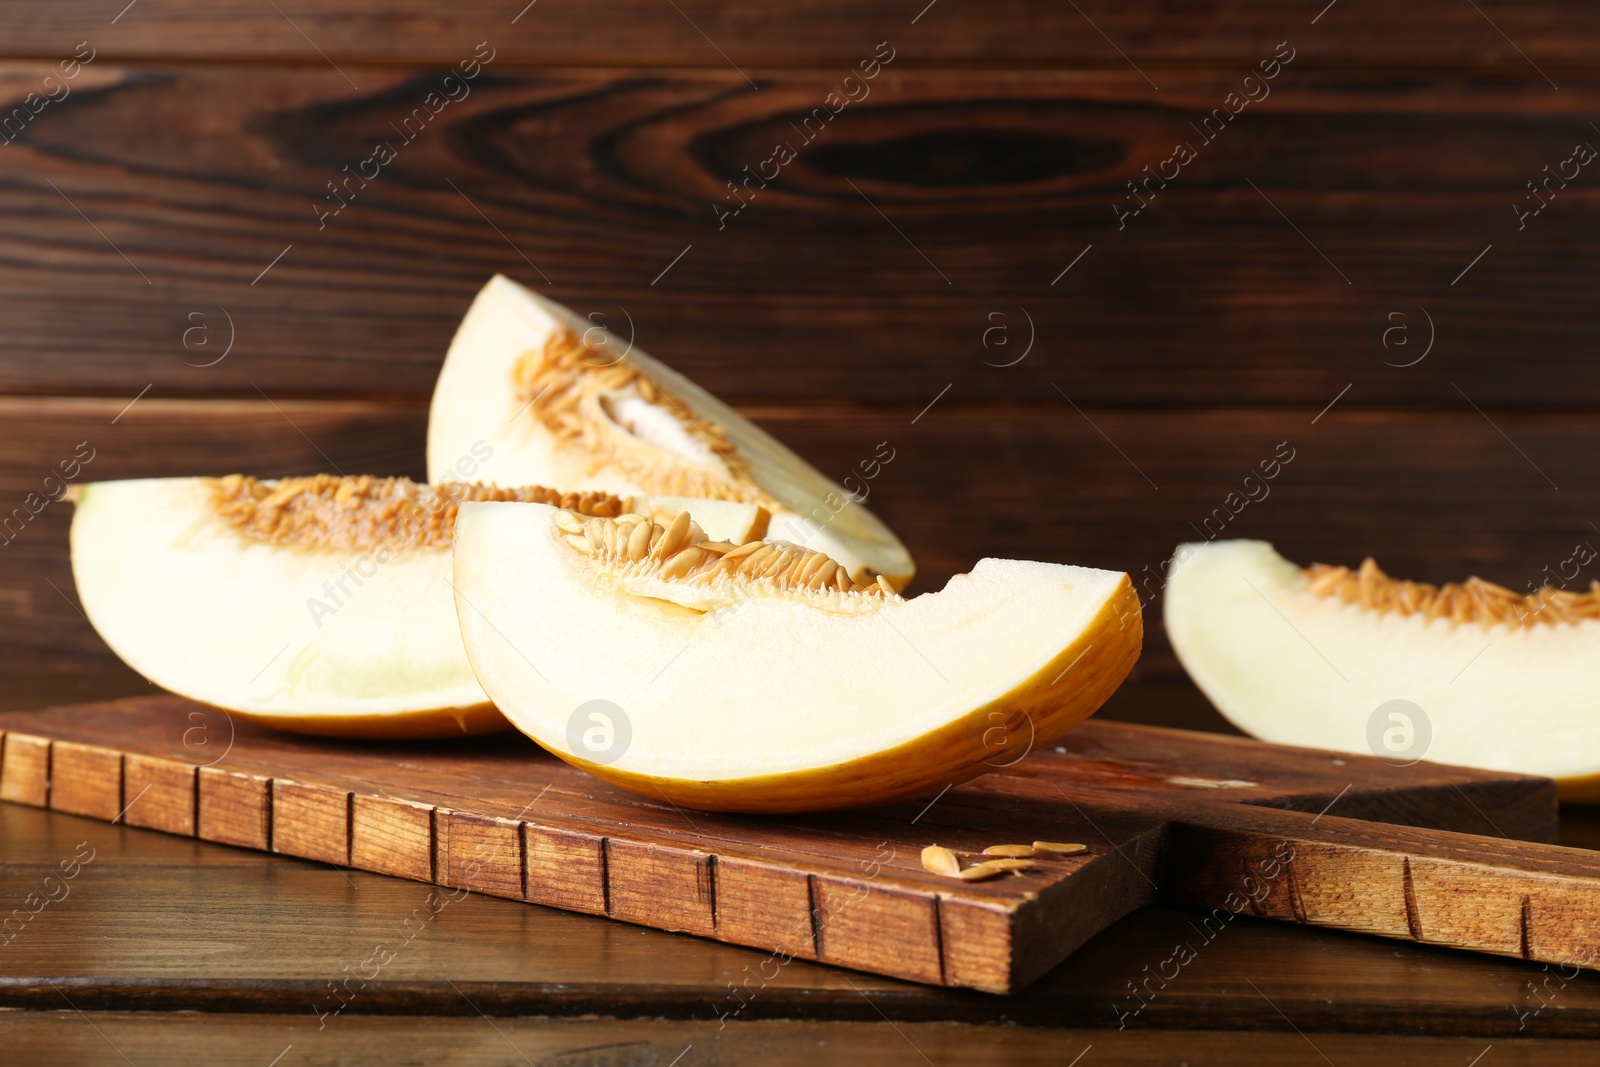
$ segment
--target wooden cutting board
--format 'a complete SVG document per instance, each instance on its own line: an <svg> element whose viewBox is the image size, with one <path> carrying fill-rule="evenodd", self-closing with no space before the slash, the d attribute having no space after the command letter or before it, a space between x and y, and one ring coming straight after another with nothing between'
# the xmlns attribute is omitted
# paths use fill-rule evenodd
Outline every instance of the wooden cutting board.
<svg viewBox="0 0 1600 1067"><path fill-rule="evenodd" d="M848 814L779 818L707 814L615 789L547 755L517 734L442 743L381 744L321 741L270 732L176 696L155 697L0 715L0 799L537 903L772 950L755 968L763 975L793 956L917 981L1004 993L1024 987L1120 916L1158 900L1196 911L1196 935L1207 940L1240 913L1585 967L1600 949L1600 862L1595 853L1550 845L1556 830L1556 793L1548 779L1288 748L1241 739L1090 720L1056 746L926 800ZM1040 860L1036 870L970 883L930 874L919 864L922 847L936 843L961 852L1038 840L1084 843L1085 853Z"/></svg>

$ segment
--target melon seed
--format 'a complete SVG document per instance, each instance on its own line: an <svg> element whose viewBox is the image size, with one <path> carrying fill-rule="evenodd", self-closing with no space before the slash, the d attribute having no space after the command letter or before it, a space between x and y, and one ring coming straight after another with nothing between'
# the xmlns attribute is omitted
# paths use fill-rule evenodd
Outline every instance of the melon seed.
<svg viewBox="0 0 1600 1067"><path fill-rule="evenodd" d="M959 877L961 873L959 861L951 850L937 845L930 845L923 849L921 855L922 867L931 873L948 877Z"/></svg>
<svg viewBox="0 0 1600 1067"><path fill-rule="evenodd" d="M984 855L1003 857L1022 858L1034 856L1038 851L1034 846L1020 845L1001 845L989 846L982 851Z"/></svg>
<svg viewBox="0 0 1600 1067"><path fill-rule="evenodd" d="M635 525L629 537L627 548L628 557L632 562L637 562L643 559L649 550L653 524L646 520Z"/></svg>
<svg viewBox="0 0 1600 1067"><path fill-rule="evenodd" d="M655 548L656 557L664 559L673 555L687 542L689 530L690 516L688 512L680 512L670 525Z"/></svg>
<svg viewBox="0 0 1600 1067"><path fill-rule="evenodd" d="M659 573L659 577L663 580L670 581L683 577L697 564L701 562L705 555L699 548L690 546L677 553L666 562Z"/></svg>
<svg viewBox="0 0 1600 1067"><path fill-rule="evenodd" d="M744 559L755 553L771 547L763 541L756 540L733 548L724 555L724 561L735 561Z"/></svg>
<svg viewBox="0 0 1600 1067"><path fill-rule="evenodd" d="M1421 614L1427 622L1442 617L1457 623L1497 624L1505 623L1513 627L1563 623L1600 618L1600 582L1592 582L1587 591L1551 588L1548 584L1526 595L1473 576L1463 583L1433 584L1396 579L1384 573L1370 556L1356 569L1318 564L1304 570L1308 591L1317 596L1330 597L1371 610L1405 616Z"/></svg>
<svg viewBox="0 0 1600 1067"><path fill-rule="evenodd" d="M777 503L748 477L748 465L720 425L698 414L642 373L630 359L614 360L588 344L575 330L553 330L542 348L531 348L520 357L510 375L517 397L560 443L578 443L594 460L616 462L648 493L732 500L772 507ZM678 462L640 440L610 415L606 399L631 392L675 418L688 434L704 439L722 463L720 467Z"/></svg>
<svg viewBox="0 0 1600 1067"><path fill-rule="evenodd" d="M1080 843L1066 843L1043 841L1034 841L1033 846L1037 851L1064 855L1078 854L1086 851L1087 846Z"/></svg>

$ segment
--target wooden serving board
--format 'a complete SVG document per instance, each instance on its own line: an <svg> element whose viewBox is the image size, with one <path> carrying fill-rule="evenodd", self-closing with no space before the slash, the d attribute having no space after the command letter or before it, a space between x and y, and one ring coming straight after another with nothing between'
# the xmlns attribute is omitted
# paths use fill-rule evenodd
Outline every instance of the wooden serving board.
<svg viewBox="0 0 1600 1067"><path fill-rule="evenodd" d="M1196 929L1209 932L1243 913L1582 967L1600 960L1600 857L1552 845L1558 808L1548 779L1416 763L1399 769L1377 759L1274 746L1242 739L1090 720L1056 746L924 801L853 813L789 818L710 815L614 789L510 734L464 741L390 744L321 741L270 732L176 696L153 697L0 715L0 799L537 903L772 950L778 964L793 956L917 981L1006 993L1027 985L1117 918L1157 900L1198 911ZM931 874L920 867L920 849L933 842L963 852L1038 839L1086 844L1082 854L1045 859L1032 871L971 884Z"/></svg>

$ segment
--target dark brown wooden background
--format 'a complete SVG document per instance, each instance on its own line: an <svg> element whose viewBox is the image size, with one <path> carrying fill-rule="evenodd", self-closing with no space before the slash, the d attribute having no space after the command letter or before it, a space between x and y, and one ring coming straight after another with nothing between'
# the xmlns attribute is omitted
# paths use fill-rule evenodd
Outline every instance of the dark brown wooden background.
<svg viewBox="0 0 1600 1067"><path fill-rule="evenodd" d="M606 321L743 408L837 478L887 439L897 456L873 484L871 503L917 554L926 590L988 553L1126 568L1154 595L1164 559L1284 440L1296 457L1226 533L1272 539L1294 559L1352 563L1371 552L1395 572L1436 581L1476 573L1520 588L1598 532L1600 327L1591 313L1600 174L1585 170L1520 232L1511 205L1580 141L1600 144L1600 10L1575 2L1115 3L812 0L776 5L685 0L303 3L68 0L0 4L0 89L10 109L86 40L96 58L0 155L0 512L8 512L83 440L96 450L83 478L338 470L421 475L426 400L454 324L486 277L502 270ZM66 550L67 504L52 504L0 553L0 665L78 677L85 693L138 690L76 611ZM1285 40L1296 58L1146 210L1119 231L1111 206L1144 166L1156 164ZM495 53L466 100L450 105L324 229L314 215L329 182L362 159L481 41ZM710 206L885 41L894 62L724 230ZM1201 707L1153 625L1149 652L1118 712L1162 719L1165 706Z"/></svg>

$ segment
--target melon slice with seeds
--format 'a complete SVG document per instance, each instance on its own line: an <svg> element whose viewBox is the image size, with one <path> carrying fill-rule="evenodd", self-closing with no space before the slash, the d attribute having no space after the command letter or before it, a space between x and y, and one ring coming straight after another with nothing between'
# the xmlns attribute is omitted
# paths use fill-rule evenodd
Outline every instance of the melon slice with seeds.
<svg viewBox="0 0 1600 1067"><path fill-rule="evenodd" d="M629 502L598 492L573 493L454 484L432 488L401 479L315 477L268 481L232 476L90 483L79 490L71 534L73 571L85 613L107 643L132 667L166 689L290 730L325 735L392 738L445 736L506 728L471 673L461 642L450 586L450 552L457 509L462 500L550 501L586 514L620 516L636 505L651 510L673 502ZM701 519L735 539L759 534L766 517L753 505L707 501Z"/></svg>
<svg viewBox="0 0 1600 1067"><path fill-rule="evenodd" d="M771 539L739 546L709 540L687 515L665 525L629 518L588 518L551 505L485 502L462 505L454 559L457 609L469 658L485 690L516 727L564 760L644 795L703 810L789 812L851 808L925 796L1017 760L1032 746L1047 744L1097 709L1126 676L1139 652L1142 632L1137 598L1125 574L1044 563L986 559L936 592L905 600L884 580L859 581L826 554Z"/></svg>
<svg viewBox="0 0 1600 1067"><path fill-rule="evenodd" d="M1265 541L1236 540L1179 546L1165 590L1165 626L1181 663L1218 709L1239 728L1263 740L1381 756L1399 766L1417 759L1555 777L1566 800L1600 798L1600 670L1592 666L1600 638L1600 587L1581 592L1543 588L1525 595L1476 578L1441 586L1390 578L1370 558L1358 568L1318 565L1305 569L1283 558Z"/></svg>
<svg viewBox="0 0 1600 1067"><path fill-rule="evenodd" d="M504 277L496 276L481 290L455 335L432 397L427 444L429 479L446 480L461 458L488 444L494 454L481 464L480 478L502 484L546 484L599 489L621 495L656 494L714 498L760 504L772 514L772 534L829 554L859 580L882 574L896 589L905 587L915 569L903 544L845 488L823 476L793 452L701 388L628 342ZM874 474L880 470L887 442L858 462Z"/></svg>

